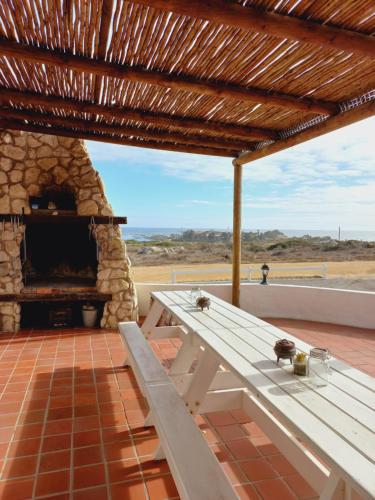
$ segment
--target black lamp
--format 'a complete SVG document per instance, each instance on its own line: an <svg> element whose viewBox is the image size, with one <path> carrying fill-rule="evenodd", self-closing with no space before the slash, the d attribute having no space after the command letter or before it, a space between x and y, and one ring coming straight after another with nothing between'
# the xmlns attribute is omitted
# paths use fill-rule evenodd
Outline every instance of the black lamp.
<svg viewBox="0 0 375 500"><path fill-rule="evenodd" d="M261 267L262 276L263 278L260 284L263 285L268 285L267 281L267 277L269 272L269 267L265 262Z"/></svg>

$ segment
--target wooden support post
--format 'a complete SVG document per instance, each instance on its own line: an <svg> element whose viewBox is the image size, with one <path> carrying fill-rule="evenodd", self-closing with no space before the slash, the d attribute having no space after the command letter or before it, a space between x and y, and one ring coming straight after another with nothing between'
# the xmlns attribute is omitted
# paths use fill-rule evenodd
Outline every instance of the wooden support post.
<svg viewBox="0 0 375 500"><path fill-rule="evenodd" d="M232 255L232 305L239 307L240 305L240 283L241 261L241 213L242 183L242 165L237 164L235 160L233 162L234 172L233 221L233 232Z"/></svg>

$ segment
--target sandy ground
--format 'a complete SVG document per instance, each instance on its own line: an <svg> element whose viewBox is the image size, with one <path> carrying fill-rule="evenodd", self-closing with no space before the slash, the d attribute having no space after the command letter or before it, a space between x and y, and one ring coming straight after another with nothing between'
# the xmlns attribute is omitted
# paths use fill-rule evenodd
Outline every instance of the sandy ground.
<svg viewBox="0 0 375 500"><path fill-rule="evenodd" d="M343 262L326 262L327 270L327 279L319 279L322 274L322 269L314 270L304 270L303 267L322 267L324 262L303 262L295 263L267 262L270 268L269 279L271 283L296 283L302 285L323 286L361 290L375 290L375 261L347 261ZM209 264L149 266L139 266L133 267L133 275L135 282L171 282L171 274L173 270L208 270L212 272L189 275L179 274L177 278L177 282L196 281L220 281L229 280L231 275L231 264ZM251 274L254 281L260 280L260 263L254 264L242 264L243 271L242 277L247 279L249 266L256 271Z"/></svg>

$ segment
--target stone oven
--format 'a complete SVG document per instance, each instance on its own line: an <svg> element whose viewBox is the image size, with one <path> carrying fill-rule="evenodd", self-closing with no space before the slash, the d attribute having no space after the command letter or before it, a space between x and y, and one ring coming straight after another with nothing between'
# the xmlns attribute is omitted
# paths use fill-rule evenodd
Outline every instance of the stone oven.
<svg viewBox="0 0 375 500"><path fill-rule="evenodd" d="M130 264L119 226L111 222L114 214L105 196L102 181L92 165L83 141L78 139L6 130L0 133L0 331L16 332L20 327L23 311L34 311L34 315L39 315L41 303L63 303L68 296L70 301L85 302L92 297L103 302L101 328L116 327L118 322L137 318L136 294L130 275ZM66 220L62 214L69 216ZM104 215L107 223L103 223Z"/></svg>

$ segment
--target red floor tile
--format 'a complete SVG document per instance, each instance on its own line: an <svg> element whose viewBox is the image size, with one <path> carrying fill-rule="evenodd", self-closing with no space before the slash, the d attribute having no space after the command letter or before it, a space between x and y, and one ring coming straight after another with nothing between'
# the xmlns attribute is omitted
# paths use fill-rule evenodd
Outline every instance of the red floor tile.
<svg viewBox="0 0 375 500"><path fill-rule="evenodd" d="M239 485L235 486L235 490L237 494L240 498L242 500L260 500L260 497L253 486L249 484L242 484L244 485ZM274 500L278 500L278 496L277 498L276 496Z"/></svg>
<svg viewBox="0 0 375 500"><path fill-rule="evenodd" d="M276 478L278 475L272 467L267 461L266 459L262 458L260 459L256 459L245 461L240 462L240 466L243 471L250 481L258 481L268 479Z"/></svg>
<svg viewBox="0 0 375 500"><path fill-rule="evenodd" d="M71 460L71 454L70 450L54 451L56 452L44 453L42 454L40 460L39 472L44 473L42 472L47 472L69 468Z"/></svg>
<svg viewBox="0 0 375 500"><path fill-rule="evenodd" d="M101 463L103 460L103 453L100 445L92 446L82 448L78 448L74 450L73 460L74 466L81 466L85 465Z"/></svg>
<svg viewBox="0 0 375 500"><path fill-rule="evenodd" d="M255 487L257 491L261 496L262 500L296 500L297 496L292 492L283 480L277 479L268 480L262 481L255 483Z"/></svg>
<svg viewBox="0 0 375 500"><path fill-rule="evenodd" d="M106 483L105 472L104 464L97 464L81 467L75 468L74 473L73 488L78 489L101 485Z"/></svg>
<svg viewBox="0 0 375 500"><path fill-rule="evenodd" d="M228 441L236 439L244 438L246 434L245 433L241 427L241 425L236 423L237 424L221 426L216 426L216 431L219 435L222 440L224 441Z"/></svg>
<svg viewBox="0 0 375 500"><path fill-rule="evenodd" d="M40 439L32 438L34 439L28 439L17 441L13 441L11 445L8 453L8 457L18 458L20 457L37 454L39 452L40 444Z"/></svg>
<svg viewBox="0 0 375 500"><path fill-rule="evenodd" d="M71 434L57 434L59 435L46 436L43 441L42 448L42 452L46 453L47 452L66 449L70 449L71 445Z"/></svg>
<svg viewBox="0 0 375 500"><path fill-rule="evenodd" d="M138 479L134 481L129 481L111 485L112 500L148 500L148 496L146 497L146 488L144 483L142 479Z"/></svg>
<svg viewBox="0 0 375 500"><path fill-rule="evenodd" d="M243 459L256 458L260 456L258 449L253 445L250 439L239 439L232 441L227 441L226 444L227 447L235 459Z"/></svg>
<svg viewBox="0 0 375 500"><path fill-rule="evenodd" d="M153 477L149 479L146 479L146 486L150 500L163 500L170 499L178 497L178 493L173 479L171 475L165 475L163 476Z"/></svg>
<svg viewBox="0 0 375 500"><path fill-rule="evenodd" d="M0 498L3 500L27 500L31 498L33 489L34 479L29 479L6 481L0 481Z"/></svg>
<svg viewBox="0 0 375 500"><path fill-rule="evenodd" d="M38 455L32 455L32 456L10 459L6 461L3 471L2 476L3 479L10 479L20 477L30 476L34 475L36 470Z"/></svg>
<svg viewBox="0 0 375 500"><path fill-rule="evenodd" d="M49 495L65 492L70 489L69 488L70 470L61 471L47 473L43 474L39 474L36 481L36 496Z"/></svg>
<svg viewBox="0 0 375 500"><path fill-rule="evenodd" d="M135 457L136 451L132 441L128 440L123 441L117 441L105 444L104 446L105 452L105 456L108 461L112 461L131 458Z"/></svg>
<svg viewBox="0 0 375 500"><path fill-rule="evenodd" d="M80 432L78 432L74 433L73 438L73 446L76 448L93 445L99 444L101 439L100 435L100 431L97 429L93 430L91 430Z"/></svg>
<svg viewBox="0 0 375 500"><path fill-rule="evenodd" d="M141 477L141 470L138 463L137 459L130 459L126 460L120 460L112 462L108 462L108 467L110 482L114 483L124 481L128 481L137 478Z"/></svg>
<svg viewBox="0 0 375 500"><path fill-rule="evenodd" d="M299 475L295 474L287 477L285 477L285 481L293 492L297 495L300 500L305 500L317 497L317 492L313 490L307 482Z"/></svg>

